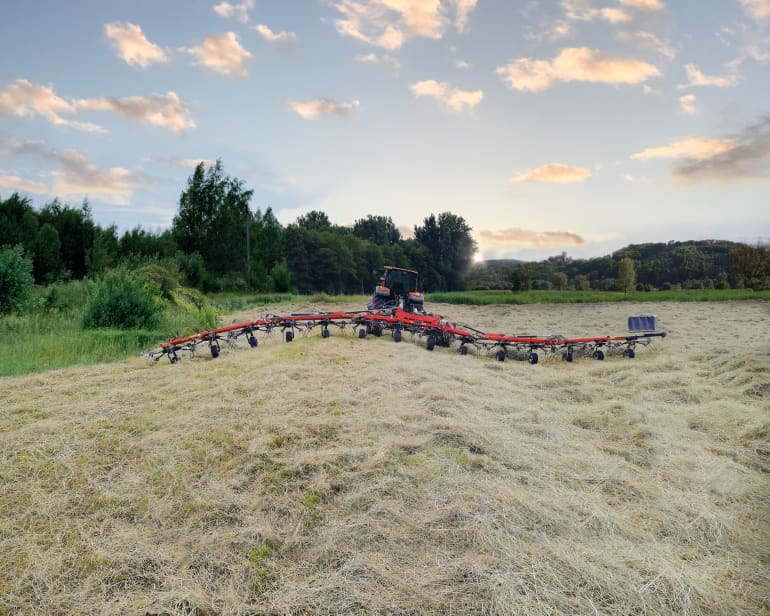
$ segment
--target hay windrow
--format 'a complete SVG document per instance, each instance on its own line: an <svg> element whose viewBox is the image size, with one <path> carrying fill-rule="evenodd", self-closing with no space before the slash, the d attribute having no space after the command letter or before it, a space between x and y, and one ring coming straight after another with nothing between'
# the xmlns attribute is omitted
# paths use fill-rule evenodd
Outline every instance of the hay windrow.
<svg viewBox="0 0 770 616"><path fill-rule="evenodd" d="M429 353L417 345L335 331L327 341L316 334L284 345L278 336L260 342L259 348L151 367L141 360L1 379L0 428L0 613L94 614L415 613L458 614L761 614L770 611L770 531L769 438L770 344L760 331L770 315L766 302L524 306L430 306L450 318L489 331L572 335L620 333L628 315L655 312L670 335L627 360L526 363L463 356L445 348ZM258 309L229 317L228 322L258 317ZM318 306L296 305L287 310L314 310Z"/></svg>

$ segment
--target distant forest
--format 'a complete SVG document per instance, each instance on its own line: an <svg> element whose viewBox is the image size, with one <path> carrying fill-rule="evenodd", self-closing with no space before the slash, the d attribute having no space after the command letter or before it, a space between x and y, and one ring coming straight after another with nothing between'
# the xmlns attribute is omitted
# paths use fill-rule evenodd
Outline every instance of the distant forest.
<svg viewBox="0 0 770 616"><path fill-rule="evenodd" d="M621 260L635 270L634 287L640 291L674 288L747 288L762 289L770 287L770 257L766 247L713 240L631 245L605 257L573 260L564 254L539 262L494 261L473 265L476 247L471 228L463 218L450 212L430 215L414 228L414 238L404 239L389 216L368 215L355 221L351 227L334 225L323 211L311 211L285 227L279 223L271 209L251 211L249 204L252 194L239 179L225 175L220 161L209 167L199 163L181 194L171 229L157 233L138 227L119 235L115 226L102 227L94 222L87 200L78 208L55 199L36 210L30 200L16 193L0 201L0 255L11 255L3 261L27 263L37 285L96 276L119 265L138 270L152 264L187 285L206 292L229 290L342 294L371 292L376 279L373 272L385 264L416 269L421 275L423 290L428 292L473 289L542 289L611 290L620 288L618 279Z"/></svg>
<svg viewBox="0 0 770 616"><path fill-rule="evenodd" d="M618 290L618 265L623 258L631 258L635 267L637 291L680 289L707 289L752 288L757 290L770 288L770 253L765 246L750 246L745 244L719 240L673 241L665 243L650 243L629 245L607 256L585 259L573 259L563 253L539 262L491 261L472 270L467 277L468 288L476 289L551 290Z"/></svg>

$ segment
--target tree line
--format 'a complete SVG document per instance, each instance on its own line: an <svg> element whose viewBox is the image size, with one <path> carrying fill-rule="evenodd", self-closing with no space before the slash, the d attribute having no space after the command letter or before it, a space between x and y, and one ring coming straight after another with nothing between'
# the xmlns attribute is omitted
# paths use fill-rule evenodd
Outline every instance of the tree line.
<svg viewBox="0 0 770 616"><path fill-rule="evenodd" d="M746 244L719 240L701 240L629 245L609 255L586 259L573 259L562 253L539 262L493 261L473 270L466 280L469 288L481 289L544 290L595 290L646 291L676 289L709 289L750 288L757 290L770 289L770 251L767 246Z"/></svg>
<svg viewBox="0 0 770 616"><path fill-rule="evenodd" d="M154 264L184 285L206 292L225 290L344 294L370 293L375 282L374 272L384 264L419 270L424 292L470 289L645 290L673 288L770 288L770 254L767 247L713 240L630 245L610 255L589 259L572 259L563 254L538 262L499 261L472 268L476 247L471 228L461 216L448 212L430 215L414 228L413 238L404 238L390 217L370 214L345 227L332 223L325 212L312 211L283 227L270 208L251 210L252 193L239 179L225 175L221 160L207 167L201 162L186 181L171 228L157 233L138 226L119 235L115 226L103 227L95 223L87 200L78 208L55 199L37 210L27 198L14 193L0 203L0 296L10 299L12 286L28 279L40 285L97 276L120 265L136 270Z"/></svg>
<svg viewBox="0 0 770 616"><path fill-rule="evenodd" d="M270 209L251 211L250 202L253 194L240 179L225 175L221 160L207 167L201 162L192 173L180 195L177 211L170 229L156 233L138 226L119 235L115 226L102 227L94 222L88 201L77 207L55 200L36 210L30 200L15 193L0 202L0 248L18 250L18 257L28 260L34 281L39 284L97 276L119 264L137 268L154 261L182 277L187 285L204 291L241 290L312 293L370 293L375 281L373 272L385 264L419 270L426 291L464 289L464 275L469 271L476 248L471 228L462 217L448 212L427 216L422 224L414 227L414 238L404 239L390 217L369 215L355 221L351 227L333 224L324 212L312 211L283 227Z"/></svg>

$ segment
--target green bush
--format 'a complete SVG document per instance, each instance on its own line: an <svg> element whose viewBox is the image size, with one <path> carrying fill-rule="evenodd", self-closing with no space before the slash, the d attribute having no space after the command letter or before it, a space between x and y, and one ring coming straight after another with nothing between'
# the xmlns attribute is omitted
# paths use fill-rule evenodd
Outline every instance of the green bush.
<svg viewBox="0 0 770 616"><path fill-rule="evenodd" d="M0 314L8 313L21 310L29 297L34 284L34 279L32 273L33 265L31 260L25 257L22 246L17 246L0 249Z"/></svg>
<svg viewBox="0 0 770 616"><path fill-rule="evenodd" d="M121 268L107 271L96 283L94 290L86 306L83 322L83 327L87 329L106 328L131 329L151 328L156 325L162 307L161 290L160 285L145 278L140 273Z"/></svg>

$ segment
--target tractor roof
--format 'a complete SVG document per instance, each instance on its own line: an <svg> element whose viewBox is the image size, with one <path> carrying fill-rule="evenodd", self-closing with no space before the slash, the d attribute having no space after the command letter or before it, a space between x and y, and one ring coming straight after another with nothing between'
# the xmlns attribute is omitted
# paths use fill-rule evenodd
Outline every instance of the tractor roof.
<svg viewBox="0 0 770 616"><path fill-rule="evenodd" d="M413 274L418 275L418 272L414 270L399 267L389 266L383 266L385 270L392 270L405 272Z"/></svg>

